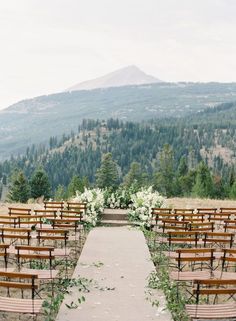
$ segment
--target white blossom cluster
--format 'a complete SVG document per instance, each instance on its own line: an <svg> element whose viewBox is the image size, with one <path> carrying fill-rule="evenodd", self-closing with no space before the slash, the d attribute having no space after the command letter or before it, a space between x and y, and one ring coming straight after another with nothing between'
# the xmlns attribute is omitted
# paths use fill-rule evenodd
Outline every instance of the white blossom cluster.
<svg viewBox="0 0 236 321"><path fill-rule="evenodd" d="M120 188L114 192L110 193L108 192L110 191L104 191L105 197L105 205L106 207L114 209L115 208L127 208L129 203L130 203L130 194L129 190Z"/></svg>
<svg viewBox="0 0 236 321"><path fill-rule="evenodd" d="M104 208L104 195L102 190L97 188L98 189L86 189L85 187L85 191L82 193L76 192L76 196L71 200L74 202L83 202L87 203L87 207L86 214L84 217L84 219L87 223L93 225L91 226L96 226L97 220L98 220L98 216L103 212Z"/></svg>
<svg viewBox="0 0 236 321"><path fill-rule="evenodd" d="M148 188L143 188L139 191L138 192L131 195L131 200L132 202L131 209L129 212L129 216L131 220L140 222L141 227L142 226L150 226L152 208L165 207L166 207L166 201L164 197L160 195L157 191L153 191L152 185Z"/></svg>

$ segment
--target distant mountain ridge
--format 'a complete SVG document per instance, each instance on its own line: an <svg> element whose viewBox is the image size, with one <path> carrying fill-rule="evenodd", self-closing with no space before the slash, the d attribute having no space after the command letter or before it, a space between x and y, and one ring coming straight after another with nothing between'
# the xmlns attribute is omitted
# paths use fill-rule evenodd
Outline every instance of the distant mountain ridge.
<svg viewBox="0 0 236 321"><path fill-rule="evenodd" d="M86 81L79 83L67 89L66 91L89 90L100 88L118 87L132 85L140 85L145 84L158 83L162 82L162 81L152 76L145 73L137 67L133 65L120 69L105 75L101 77Z"/></svg>
<svg viewBox="0 0 236 321"><path fill-rule="evenodd" d="M16 155L24 153L27 147L34 144L46 143L50 136L57 136L77 130L78 125L82 123L83 119L96 119L105 120L109 118L120 119L124 121L132 121L139 122L151 119L160 119L174 117L179 119L186 116L211 108L222 103L236 101L236 83L168 83L162 82L160 83L136 85L88 90L65 92L37 97L21 101L1 111L0 112L0 160L8 158L12 154ZM227 110L226 114L231 113L233 120L236 116L233 110ZM204 120L206 116L201 116Z"/></svg>

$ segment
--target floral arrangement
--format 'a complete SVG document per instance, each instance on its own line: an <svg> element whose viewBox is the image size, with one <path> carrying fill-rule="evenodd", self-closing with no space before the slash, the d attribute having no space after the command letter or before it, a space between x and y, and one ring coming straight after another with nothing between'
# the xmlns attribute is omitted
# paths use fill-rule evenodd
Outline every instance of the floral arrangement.
<svg viewBox="0 0 236 321"><path fill-rule="evenodd" d="M130 189L120 187L115 191L111 191L107 189L105 191L104 189L105 207L114 209L115 208L120 208L124 209L128 208L131 203L131 196L132 190Z"/></svg>
<svg viewBox="0 0 236 321"><path fill-rule="evenodd" d="M87 189L86 187L83 193L78 192L77 190L76 195L72 200L74 202L82 202L87 203L86 215L84 217L85 222L90 225L95 226L96 226L98 219L99 215L101 215L104 209L104 203L105 205L104 198L104 194L103 190L97 188L95 189Z"/></svg>
<svg viewBox="0 0 236 321"><path fill-rule="evenodd" d="M152 207L153 208L162 207L166 207L166 201L164 197L160 195L157 191L153 191L153 190L152 186L151 186L147 188L143 188L139 191L131 195L131 201L132 203L131 208L128 214L131 221L141 222L140 223L141 226L150 227Z"/></svg>
<svg viewBox="0 0 236 321"><path fill-rule="evenodd" d="M114 208L129 208L128 213L130 220L140 222L140 225L148 227L150 224L151 214L152 208L157 207L166 207L165 198L156 191L151 187L142 188L141 190L137 191L131 188L127 189L121 187L114 191L110 191L107 189L104 190L96 188L94 189L87 189L86 187L84 193L76 192L76 196L71 200L74 202L87 202L87 209L86 214L84 218L86 223L89 225L96 226L99 216L102 214L105 207Z"/></svg>

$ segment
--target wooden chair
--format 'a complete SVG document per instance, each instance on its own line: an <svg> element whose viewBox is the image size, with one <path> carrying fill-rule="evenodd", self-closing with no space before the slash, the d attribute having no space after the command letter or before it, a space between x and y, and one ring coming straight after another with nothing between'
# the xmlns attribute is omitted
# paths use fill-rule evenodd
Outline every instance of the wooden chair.
<svg viewBox="0 0 236 321"><path fill-rule="evenodd" d="M40 229L36 229L37 236L36 236L39 245L58 247L58 242L60 242L60 247L65 249L64 250L63 253L67 254L67 250L66 252L67 247L67 243L69 236L69 231L64 229L52 229L38 228ZM54 254L58 252L55 248L54 253Z"/></svg>
<svg viewBox="0 0 236 321"><path fill-rule="evenodd" d="M233 233L219 232L207 232L203 233L203 241L204 247L209 246L214 247L214 246L222 248L225 247L229 246L230 248L233 246L234 240L234 235Z"/></svg>
<svg viewBox="0 0 236 321"><path fill-rule="evenodd" d="M9 243L12 244L18 241L24 242L25 240L28 245L29 245L31 240L31 229L29 228L16 228L0 227L0 238L2 242L2 243L6 243L8 239L9 241Z"/></svg>
<svg viewBox="0 0 236 321"><path fill-rule="evenodd" d="M20 246L15 246L16 254L15 254L19 270L25 273L37 274L39 279L42 280L54 279L57 275L59 271L53 270L53 260L55 259L54 252L54 247L40 246ZM48 261L49 268L45 269L43 262ZM29 268L23 267L27 263L29 266ZM34 264L36 264L36 268L32 268Z"/></svg>
<svg viewBox="0 0 236 321"><path fill-rule="evenodd" d="M38 315L41 311L43 300L41 299L35 299L36 294L36 290L38 290L39 286L37 282L38 276L35 274L31 274L15 272L6 272L0 271L0 288L7 288L7 296L0 295L0 311L5 312L24 314ZM14 294L18 288L22 295L25 291L30 292L30 298L19 298L19 296L15 298L13 297L9 297L10 293L10 289L15 289Z"/></svg>
<svg viewBox="0 0 236 321"><path fill-rule="evenodd" d="M230 319L235 320L236 318L236 303L232 302L219 304L215 304L219 296L225 298L228 296L231 298L236 294L236 279L206 279L204 280L194 280L194 285L193 294L196 298L196 304L187 304L185 307L187 313L191 320L199 320L197 319L206 320L226 320ZM209 302L209 297L214 296L213 304L199 304L200 296L207 296L207 302Z"/></svg>

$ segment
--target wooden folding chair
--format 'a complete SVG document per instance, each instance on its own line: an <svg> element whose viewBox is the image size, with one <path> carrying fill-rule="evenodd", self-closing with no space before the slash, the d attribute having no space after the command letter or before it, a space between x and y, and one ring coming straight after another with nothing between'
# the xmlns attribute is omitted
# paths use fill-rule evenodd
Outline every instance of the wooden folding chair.
<svg viewBox="0 0 236 321"><path fill-rule="evenodd" d="M204 232L202 238L204 247L210 246L212 247L216 247L223 248L229 246L230 248L233 246L234 240L234 235L233 233L221 232Z"/></svg>
<svg viewBox="0 0 236 321"><path fill-rule="evenodd" d="M0 271L0 288L7 288L7 296L3 296L3 293L0 297L0 311L5 312L17 313L22 314L30 314L34 316L40 314L43 302L43 299L35 299L36 294L39 287L38 282L37 284L38 276L35 274L31 274L15 272L6 272ZM17 297L10 297L10 289L14 289L14 293L16 293L17 288L22 295L20 299L18 295ZM29 298L24 298L23 294L26 294L25 291L29 292L28 295Z"/></svg>
<svg viewBox="0 0 236 321"><path fill-rule="evenodd" d="M39 279L42 280L55 279L59 271L53 269L53 262L55 258L54 251L54 247L42 246L23 246L15 245L16 254L15 254L19 270L25 273L37 274ZM48 262L48 268L45 269L43 262ZM29 268L24 266L25 264L29 265ZM36 265L36 267L33 266Z"/></svg>
<svg viewBox="0 0 236 321"><path fill-rule="evenodd" d="M194 285L193 294L196 298L196 304L187 304L185 307L187 313L191 320L199 320L197 319L206 320L223 320L236 319L236 303L234 302L215 304L220 296L224 302L227 297L232 298L236 293L236 279L205 279L203 280L194 280ZM201 296L207 296L207 304L199 304ZM214 298L211 305L209 302L210 296L214 296Z"/></svg>

